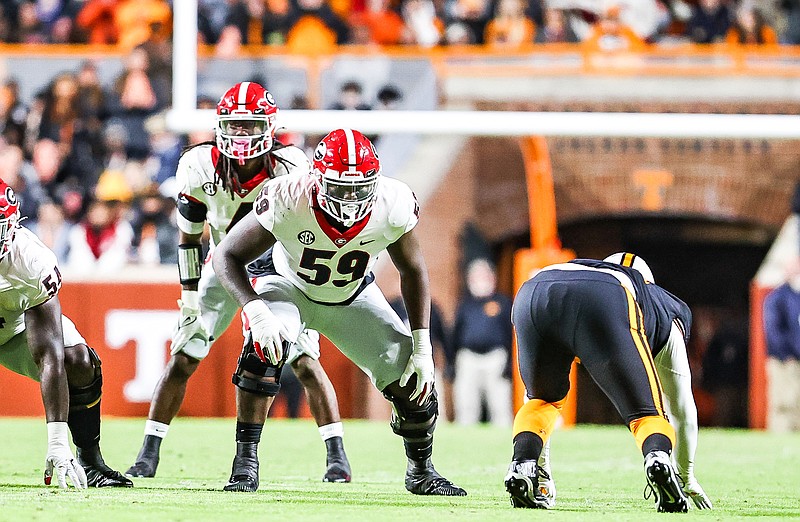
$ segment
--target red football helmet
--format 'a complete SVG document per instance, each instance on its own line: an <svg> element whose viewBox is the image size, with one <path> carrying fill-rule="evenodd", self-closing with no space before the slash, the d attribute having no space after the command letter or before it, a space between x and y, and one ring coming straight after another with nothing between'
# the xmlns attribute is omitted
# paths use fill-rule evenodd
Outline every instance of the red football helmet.
<svg viewBox="0 0 800 522"><path fill-rule="evenodd" d="M19 213L19 203L13 190L7 183L0 179L0 260L9 252L11 242L13 238L15 230L19 225L20 214Z"/></svg>
<svg viewBox="0 0 800 522"><path fill-rule="evenodd" d="M241 82L230 88L222 97L217 105L217 117L216 138L217 148L225 155L242 163L246 160L260 156L268 152L272 146L276 127L276 116L278 109L273 97L264 87L254 82Z"/></svg>
<svg viewBox="0 0 800 522"><path fill-rule="evenodd" d="M313 155L313 172L316 178L319 206L335 219L347 225L351 225L364 217L371 211L375 196L376 187L380 174L380 163L374 145L359 131L348 129L337 129L325 136L318 145Z"/></svg>

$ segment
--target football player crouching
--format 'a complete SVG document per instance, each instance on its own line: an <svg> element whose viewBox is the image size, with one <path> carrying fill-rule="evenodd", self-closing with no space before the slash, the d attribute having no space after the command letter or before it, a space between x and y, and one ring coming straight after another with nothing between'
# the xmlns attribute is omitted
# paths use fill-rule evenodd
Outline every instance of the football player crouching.
<svg viewBox="0 0 800 522"><path fill-rule="evenodd" d="M15 372L40 382L47 424L48 442L44 480L49 485L55 473L59 487L67 488L70 482L75 488L98 487L133 487L132 481L106 465L100 450L100 403L102 388L101 362L95 351L89 347L72 322L62 314L58 295L61 285L61 277L54 254L31 232L20 225L19 205L12 188L0 179L0 313L2 320L0 331L0 364ZM74 456L68 443L69 430L77 450Z"/></svg>

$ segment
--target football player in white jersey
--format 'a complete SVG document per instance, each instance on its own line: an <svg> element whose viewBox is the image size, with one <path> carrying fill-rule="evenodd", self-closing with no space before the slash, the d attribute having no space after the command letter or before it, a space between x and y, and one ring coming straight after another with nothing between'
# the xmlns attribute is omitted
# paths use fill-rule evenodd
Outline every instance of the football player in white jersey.
<svg viewBox="0 0 800 522"><path fill-rule="evenodd" d="M434 367L429 331L430 295L427 271L414 231L419 211L413 192L402 182L381 176L379 162L373 144L357 130L337 129L327 135L314 151L313 174L280 177L265 184L254 204L254 211L243 218L219 244L213 256L213 264L220 281L242 307L248 333L237 372L266 386L273 384L285 358L287 349L307 327L326 335L348 358L362 369L393 406L391 429L403 438L408 463L404 485L414 494L460 496L467 493L436 472L431 461L438 402L434 388ZM379 254L386 250L401 276L401 291L408 314L411 332L389 305L370 272ZM229 486L246 489L259 480L256 457L238 445ZM251 287L245 265L272 246L272 273L259 277ZM239 422L262 422L266 414L243 418L240 410ZM267 410L273 399L265 397L264 406Z"/></svg>
<svg viewBox="0 0 800 522"><path fill-rule="evenodd" d="M67 488L70 482L75 488L98 487L133 487L129 479L106 465L100 451L100 402L102 391L101 362L95 351L89 347L72 322L62 314L58 294L62 282L55 254L27 229L20 226L19 205L12 188L0 179L0 364L15 372L40 382L47 424L48 444L44 482L50 484L55 471L59 487ZM76 447L77 460L73 455L68 442L68 430Z"/></svg>
<svg viewBox="0 0 800 522"><path fill-rule="evenodd" d="M178 207L179 247L179 275L183 289L179 303L181 318L170 348L172 356L155 391L146 425L144 442L135 463L126 473L130 476L154 477L159 460L160 445L185 396L187 381L207 355L214 340L226 330L240 306L220 284L211 266L202 266L201 237L206 221L210 228L212 247L220 242L232 225L249 212L260 189L267 180L292 173L309 174L310 164L304 153L296 147L284 145L275 140L277 106L271 94L258 83L242 82L227 90L217 105L216 143L205 143L189 148L181 157L176 175L179 185ZM322 480L330 482L351 482L351 469L342 442L343 432L334 388L319 362L319 335L313 331L304 331L291 348L288 360L306 390L310 408L327 448L327 469ZM250 386L250 382L234 375L238 410L251 411L259 395L275 396L278 387ZM260 427L241 425L236 428L240 441L257 445L260 438Z"/></svg>

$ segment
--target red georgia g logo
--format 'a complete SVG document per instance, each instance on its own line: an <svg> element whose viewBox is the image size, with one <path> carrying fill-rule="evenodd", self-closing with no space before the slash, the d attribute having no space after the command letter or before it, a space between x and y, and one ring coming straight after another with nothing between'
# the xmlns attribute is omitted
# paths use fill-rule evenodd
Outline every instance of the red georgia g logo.
<svg viewBox="0 0 800 522"><path fill-rule="evenodd" d="M7 186L5 189L4 197L0 199L0 211L5 211L9 209L9 207L13 206L17 204L15 193L11 187Z"/></svg>

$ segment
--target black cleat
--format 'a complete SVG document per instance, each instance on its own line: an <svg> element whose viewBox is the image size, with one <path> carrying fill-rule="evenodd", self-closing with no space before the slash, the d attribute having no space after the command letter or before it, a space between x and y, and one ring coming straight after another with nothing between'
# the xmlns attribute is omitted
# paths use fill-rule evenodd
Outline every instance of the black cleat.
<svg viewBox="0 0 800 522"><path fill-rule="evenodd" d="M536 461L531 460L529 461L512 461L504 481L505 487L510 496L511 504L514 508L548 509L554 506L554 498L549 499L539 487L537 474L539 472L537 468Z"/></svg>
<svg viewBox="0 0 800 522"><path fill-rule="evenodd" d="M326 464L327 468L323 478L323 482L347 483L351 483L351 468L344 449L342 438L337 436L325 440L327 452Z"/></svg>
<svg viewBox="0 0 800 522"><path fill-rule="evenodd" d="M345 457L344 461L328 459L327 468L323 478L323 482L346 483L351 483L351 471L349 463Z"/></svg>
<svg viewBox="0 0 800 522"><path fill-rule="evenodd" d="M150 478L155 477L159 461L160 444L163 439L148 434L145 439L135 462L125 473L126 476L137 478Z"/></svg>
<svg viewBox="0 0 800 522"><path fill-rule="evenodd" d="M133 487L133 482L119 472L112 469L106 465L100 453L99 447L96 447L86 450L77 447L76 456L78 461L85 471L87 478L87 485L90 487Z"/></svg>
<svg viewBox="0 0 800 522"><path fill-rule="evenodd" d="M428 459L425 467L417 467L410 465L406 471L405 482L405 486L408 491L414 494L421 495L456 496L466 496L467 492L462 488L455 485L450 481L439 474Z"/></svg>
<svg viewBox="0 0 800 522"><path fill-rule="evenodd" d="M649 491L654 494L656 507L658 512L688 512L688 501L680 486L669 456L665 451L651 451L645 457L645 472ZM644 498L649 498L650 494L646 494Z"/></svg>
<svg viewBox="0 0 800 522"><path fill-rule="evenodd" d="M228 482L223 488L224 491L245 492L256 492L259 486L259 463L257 455L257 444L253 443L237 443L237 454L234 458L232 468L232 472Z"/></svg>

